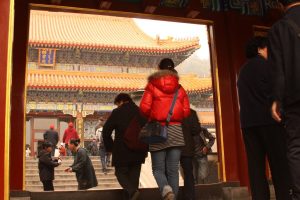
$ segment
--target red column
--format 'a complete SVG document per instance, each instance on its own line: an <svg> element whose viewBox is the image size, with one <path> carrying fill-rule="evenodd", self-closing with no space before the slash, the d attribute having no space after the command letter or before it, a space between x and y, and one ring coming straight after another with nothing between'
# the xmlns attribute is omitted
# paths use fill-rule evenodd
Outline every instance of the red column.
<svg viewBox="0 0 300 200"><path fill-rule="evenodd" d="M24 173L23 168L24 170L25 146L24 140L25 132L25 100L26 96L25 91L26 58L28 36L29 24L29 9L27 0L16 0L15 5L15 13L14 34L13 57L12 83L11 92L11 132L10 155L10 190L23 190Z"/></svg>
<svg viewBox="0 0 300 200"><path fill-rule="evenodd" d="M8 186L9 162L9 116L10 106L9 102L10 92L10 80L11 64L12 42L12 29L10 25L12 25L13 21L11 9L13 8L13 3L9 0L1 0L0 3L0 39L0 82L1 80L0 89L0 142L1 146L0 151L0 187L0 199L8 200L9 196L8 194L9 192Z"/></svg>

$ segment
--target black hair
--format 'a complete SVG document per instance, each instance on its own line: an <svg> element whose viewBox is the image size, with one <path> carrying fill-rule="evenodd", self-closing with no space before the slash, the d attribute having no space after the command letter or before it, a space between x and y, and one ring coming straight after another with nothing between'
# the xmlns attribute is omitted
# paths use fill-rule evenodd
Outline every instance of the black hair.
<svg viewBox="0 0 300 200"><path fill-rule="evenodd" d="M42 149L47 149L45 148L52 147L53 146L51 142L44 142L42 145Z"/></svg>
<svg viewBox="0 0 300 200"><path fill-rule="evenodd" d="M173 71L175 66L173 60L169 58L165 58L161 60L158 66L160 68L158 69L165 70L169 70Z"/></svg>
<svg viewBox="0 0 300 200"><path fill-rule="evenodd" d="M256 36L251 39L250 40L247 44L246 49L246 57L249 59L255 57L259 54L258 52L258 48L263 48L268 47L268 41L267 37L260 36Z"/></svg>
<svg viewBox="0 0 300 200"><path fill-rule="evenodd" d="M300 2L300 0L279 0L279 2L285 6L289 6L288 5L293 3Z"/></svg>
<svg viewBox="0 0 300 200"><path fill-rule="evenodd" d="M114 100L114 104L116 104L122 102L132 102L132 99L129 94L125 93L121 93L117 95Z"/></svg>
<svg viewBox="0 0 300 200"><path fill-rule="evenodd" d="M73 139L70 139L69 143L75 145L77 147L80 143L80 139L76 139L72 138Z"/></svg>

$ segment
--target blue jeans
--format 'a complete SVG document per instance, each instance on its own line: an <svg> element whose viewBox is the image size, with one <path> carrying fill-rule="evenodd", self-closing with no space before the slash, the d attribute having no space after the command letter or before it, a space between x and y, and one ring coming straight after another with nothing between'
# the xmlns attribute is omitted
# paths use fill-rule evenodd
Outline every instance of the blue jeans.
<svg viewBox="0 0 300 200"><path fill-rule="evenodd" d="M181 152L180 148L168 148L163 150L151 152L152 165L152 169L154 177L159 187L161 194L163 194L163 190L165 186L170 186L172 189L176 197L178 192L179 186L179 164L180 160Z"/></svg>
<svg viewBox="0 0 300 200"><path fill-rule="evenodd" d="M208 162L207 156L198 156L194 157L194 169L195 183L198 184L202 184L207 182L206 180L208 176L209 173Z"/></svg>
<svg viewBox="0 0 300 200"><path fill-rule="evenodd" d="M108 155L108 154L104 148L100 148L99 150L101 163L102 165L102 169L106 170L107 168L107 166L110 162L110 155Z"/></svg>

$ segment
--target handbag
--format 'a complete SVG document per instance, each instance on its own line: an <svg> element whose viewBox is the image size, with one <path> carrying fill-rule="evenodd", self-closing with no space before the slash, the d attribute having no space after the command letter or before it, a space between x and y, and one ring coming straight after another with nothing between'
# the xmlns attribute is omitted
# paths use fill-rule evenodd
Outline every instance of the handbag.
<svg viewBox="0 0 300 200"><path fill-rule="evenodd" d="M129 149L133 151L146 153L148 150L148 145L141 141L140 142L139 135L142 127L141 126L140 120L141 122L141 117L138 113L131 121L126 130L124 134L124 142Z"/></svg>
<svg viewBox="0 0 300 200"><path fill-rule="evenodd" d="M147 144L151 144L162 143L166 141L168 136L167 129L170 121L173 114L173 110L175 105L178 94L179 89L178 87L174 95L170 109L167 116L166 123L165 125L161 125L161 123L155 120L147 122L145 125L141 130L139 137L139 139L143 142Z"/></svg>

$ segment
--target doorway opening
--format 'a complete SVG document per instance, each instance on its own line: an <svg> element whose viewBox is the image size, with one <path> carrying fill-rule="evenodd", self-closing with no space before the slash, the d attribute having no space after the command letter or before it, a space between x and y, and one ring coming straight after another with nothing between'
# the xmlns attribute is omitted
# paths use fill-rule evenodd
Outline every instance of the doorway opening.
<svg viewBox="0 0 300 200"><path fill-rule="evenodd" d="M44 140L44 133L53 125L59 136L57 148L64 146L63 136L68 124L72 122L82 142L82 146L88 149L95 140L99 145L101 134L101 128L114 108L113 99L120 92L130 93L138 104L149 75L157 70L157 66L162 58L171 58L175 64L180 77L180 82L188 94L191 106L197 112L201 125L206 128L216 139L215 104L213 82L211 46L210 25L192 23L101 15L77 13L31 10L30 18L27 71L26 124L26 152L25 189L31 191L42 191L42 185L38 178L37 157L40 145ZM113 167L109 174L102 175L99 153L90 151L99 184L96 189L118 188L119 186L113 174ZM58 167L56 171L55 190L77 190L75 175L66 175L62 167ZM211 169L206 183L219 182L218 155L217 141L211 148L209 156ZM141 175L140 187L157 187L155 182L144 181L152 178L151 165L151 160L147 160ZM66 156L63 160L66 166L71 163L73 158Z"/></svg>

